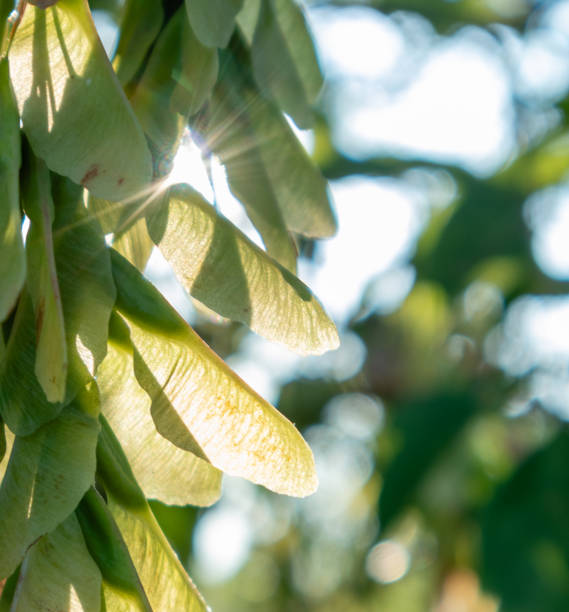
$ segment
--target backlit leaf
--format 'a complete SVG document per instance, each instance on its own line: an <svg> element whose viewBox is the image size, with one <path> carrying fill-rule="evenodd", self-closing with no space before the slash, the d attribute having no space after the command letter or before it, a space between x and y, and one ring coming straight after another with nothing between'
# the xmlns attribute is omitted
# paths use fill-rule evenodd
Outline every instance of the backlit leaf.
<svg viewBox="0 0 569 612"><path fill-rule="evenodd" d="M65 408L59 417L44 425L31 435L15 438L10 457L0 489L0 540L2 544L0 551L0 577L7 577L23 558L26 550L37 538L51 531L71 513L94 480L95 466L95 451L99 427L97 420L80 409L77 401Z"/></svg>
<svg viewBox="0 0 569 612"><path fill-rule="evenodd" d="M292 274L272 259L229 222L221 216L193 190L186 186L175 186L169 190L168 208L161 207L149 220L150 234L172 266L178 278L190 294L221 315L246 324L254 331L271 340L280 342L300 353L320 353L337 347L338 339L335 327L308 288ZM179 240L180 234L184 235L184 241Z"/></svg>
<svg viewBox="0 0 569 612"><path fill-rule="evenodd" d="M113 271L118 289L117 308L128 324L135 349L135 372L140 384L152 397L152 417L161 434L171 440L179 438L186 428L213 465L229 474L244 477L277 492L298 496L308 495L316 489L317 481L312 453L300 434L288 420L247 386L190 328L147 281L118 254L113 253Z"/></svg>
<svg viewBox="0 0 569 612"><path fill-rule="evenodd" d="M45 159L49 168L85 186L96 196L114 201L134 195L146 186L152 175L152 163L143 133L113 71L97 35L86 0L60 0L45 10L28 4L10 50L10 72L25 132L36 154Z"/></svg>
<svg viewBox="0 0 569 612"><path fill-rule="evenodd" d="M254 193L249 191L247 180L256 180L263 175L276 199L286 226L290 230L311 237L329 237L335 233L336 224L325 180L312 161L282 114L273 103L264 99L255 88L245 66L239 66L228 52L224 52L222 63L225 67L214 92L207 134L208 145L226 165L230 186L235 195L245 203L248 197L253 203ZM262 188L256 204L257 208L264 206L262 198L270 197L265 186L261 183Z"/></svg>
<svg viewBox="0 0 569 612"><path fill-rule="evenodd" d="M243 0L186 0L185 3L187 13L190 23L198 38L204 45L212 47L225 47L229 41L235 25L235 17L243 4Z"/></svg>
<svg viewBox="0 0 569 612"><path fill-rule="evenodd" d="M40 538L27 553L20 571L19 583L12 603L11 612L44 612L50 610L64 610L68 612L91 612L100 610L101 596L101 573L88 552L76 516L72 514L51 533Z"/></svg>
<svg viewBox="0 0 569 612"><path fill-rule="evenodd" d="M255 103L254 92L249 100L231 84L230 79L222 75L213 97L210 110L211 118L208 126L207 147L213 151L224 164L228 182L231 191L244 207L251 221L260 234L267 252L289 270L296 272L296 249L285 223L279 200L259 150L256 136L250 116L253 109L248 105Z"/></svg>
<svg viewBox="0 0 569 612"><path fill-rule="evenodd" d="M26 263L21 232L21 219L19 205L18 173L20 165L20 140L18 112L10 85L7 60L3 58L0 62L0 144L0 222L0 250L2 254L0 258L0 323L7 317L14 305L25 280L26 270Z"/></svg>
<svg viewBox="0 0 569 612"><path fill-rule="evenodd" d="M309 128L313 121L311 107L323 85L323 78L319 68L313 44L302 9L294 0L266 0L261 3L260 11L254 35L251 52L255 76L263 92L273 97L281 109L292 117L300 128Z"/></svg>
<svg viewBox="0 0 569 612"><path fill-rule="evenodd" d="M141 271L144 271L147 263L152 251L154 244L149 235L143 218L139 218L130 228L113 240L113 247Z"/></svg>
<svg viewBox="0 0 569 612"><path fill-rule="evenodd" d="M119 440L136 479L147 497L159 499L168 504L204 506L212 504L219 498L221 486L221 473L205 460L176 446L158 433L151 416L151 399L138 383L134 375L132 351L128 337L121 342L115 340L109 344L109 351L98 372L98 383L101 394L103 413ZM121 321L115 321L113 327L121 325Z"/></svg>

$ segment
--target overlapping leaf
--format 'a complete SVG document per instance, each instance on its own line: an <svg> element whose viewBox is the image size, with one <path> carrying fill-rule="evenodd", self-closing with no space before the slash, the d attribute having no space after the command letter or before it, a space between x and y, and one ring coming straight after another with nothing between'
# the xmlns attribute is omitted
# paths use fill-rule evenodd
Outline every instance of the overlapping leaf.
<svg viewBox="0 0 569 612"><path fill-rule="evenodd" d="M175 186L168 191L168 208L162 207L148 220L151 236L171 264L178 278L190 294L221 315L246 324L254 331L267 338L284 344L300 353L320 353L337 347L338 339L335 327L308 288L292 274L269 257L234 226L221 216L194 191L186 186ZM184 234L184 242L178 238Z"/></svg>
<svg viewBox="0 0 569 612"><path fill-rule="evenodd" d="M124 7L121 21L120 34L113 62L113 66L121 84L126 85L135 75L140 68L149 49L160 31L163 19L163 10L161 2L141 0L127 0Z"/></svg>
<svg viewBox="0 0 569 612"><path fill-rule="evenodd" d="M153 610L182 610L190 612L207 610L207 606L170 546L147 505L143 510L128 510L112 496L109 500L109 507L127 545L131 557Z"/></svg>
<svg viewBox="0 0 569 612"><path fill-rule="evenodd" d="M69 368L65 400L60 404L53 404L48 401L35 377L30 376L36 361L34 319L29 298L23 295L6 349L6 357L0 365L0 413L13 432L23 435L27 435L56 415L91 378L105 355L109 316L114 302L115 292L110 266L109 256L100 227L96 219L88 214L83 205L82 189L66 179L52 175L52 190L57 212L53 228L55 262L62 303Z"/></svg>
<svg viewBox="0 0 569 612"><path fill-rule="evenodd" d="M52 532L44 536L29 549L20 571L19 583L12 603L11 612L44 612L48 610L64 610L68 612L91 612L100 610L101 600L101 573L89 553L82 535L76 516L72 514Z"/></svg>
<svg viewBox="0 0 569 612"><path fill-rule="evenodd" d="M154 244L148 233L144 218L138 218L128 230L114 238L113 243L113 247L133 264L133 265L143 272L153 250Z"/></svg>
<svg viewBox="0 0 569 612"><path fill-rule="evenodd" d="M94 488L91 488L83 498L76 512L87 547L91 556L99 568L103 578L103 598L108 612L153 612L137 574L121 534L106 504Z"/></svg>
<svg viewBox="0 0 569 612"><path fill-rule="evenodd" d="M225 47L229 41L235 25L235 17L243 4L243 0L186 0L185 5L189 21L198 38L204 45L212 47Z"/></svg>
<svg viewBox="0 0 569 612"><path fill-rule="evenodd" d="M251 221L261 236L267 252L289 270L296 271L296 249L287 229L278 198L260 152L250 115L252 109L247 104L255 104L255 93L250 94L252 99L246 100L228 78L222 76L214 94L211 106L211 119L208 126L207 145L220 159L224 165L230 189L244 207Z"/></svg>
<svg viewBox="0 0 569 612"><path fill-rule="evenodd" d="M21 435L28 435L58 415L62 408L62 403L50 403L34 373L36 354L35 319L31 299L26 289L20 298L4 357L0 364L0 414L11 430Z"/></svg>
<svg viewBox="0 0 569 612"><path fill-rule="evenodd" d="M36 354L34 372L49 402L62 402L65 397L67 374L67 346L61 297L55 259L52 228L54 212L49 171L42 159L36 158L28 148L24 166L22 185L24 208L31 223L26 245L28 268L27 283L34 307L36 336Z"/></svg>
<svg viewBox="0 0 569 612"><path fill-rule="evenodd" d="M46 424L30 435L15 438L6 470L0 489L0 540L2 544L0 551L0 578L10 575L24 556L26 549L39 537L51 531L71 513L94 480L95 466L95 451L99 428L97 420L83 411L76 401L63 410L60 416ZM81 403L93 401L84 397Z"/></svg>
<svg viewBox="0 0 569 612"><path fill-rule="evenodd" d="M319 68L313 44L302 9L294 0L266 0L261 3L251 50L255 76L263 92L273 97L281 109L292 117L298 126L304 128L310 127L313 121L311 106L315 101L323 85L323 78Z"/></svg>
<svg viewBox="0 0 569 612"><path fill-rule="evenodd" d="M244 0L242 8L236 17L236 22L239 27L240 31L245 38L246 42L250 45L252 44L255 31L260 12L262 0Z"/></svg>
<svg viewBox="0 0 569 612"><path fill-rule="evenodd" d="M98 372L98 383L101 394L103 413L119 440L136 479L147 497L159 499L168 504L208 506L219 498L221 485L221 473L205 460L176 446L158 433L151 417L151 399L138 383L134 375L132 350L126 329L126 336L119 341L118 330L109 346L109 351ZM121 322L115 321L112 326L119 329Z"/></svg>
<svg viewBox="0 0 569 612"><path fill-rule="evenodd" d="M128 324L135 349L135 372L140 383L152 397L152 416L159 432L174 442L186 433L192 436L211 463L227 473L247 478L277 492L300 496L312 493L317 483L312 452L292 424L252 390L215 355L132 266L117 254L113 254L113 271L118 289L117 308Z"/></svg>
<svg viewBox="0 0 569 612"><path fill-rule="evenodd" d="M158 160L172 156L178 145L188 116L197 112L209 96L217 77L218 63L216 50L205 48L196 38L189 24L182 6L170 20L157 41L140 82L137 86L132 99L134 109L145 131L152 140L157 149L155 156Z"/></svg>
<svg viewBox="0 0 569 612"><path fill-rule="evenodd" d="M10 72L24 129L36 154L45 160L49 168L82 184L99 197L115 201L136 194L147 185L152 175L152 163L143 133L113 71L98 37L90 15L87 0L61 0L47 9L28 5L14 38L10 53Z"/></svg>
<svg viewBox="0 0 569 612"><path fill-rule="evenodd" d="M260 95L254 86L246 64L239 65L228 51L223 56L224 71L214 92L207 136L209 146L220 158L226 166L230 186L235 195L246 205L250 217L256 222L250 211L255 209L259 215L272 199L276 201L287 228L295 232L311 237L329 237L336 231L336 224L330 202L325 180L313 163L283 116L275 106ZM270 214L266 222L274 225ZM261 189L258 194L253 191L253 187ZM258 228L264 239L262 228ZM241 52L246 56L246 49ZM256 182L249 183L254 178Z"/></svg>
<svg viewBox="0 0 569 612"><path fill-rule="evenodd" d="M102 434L98 444L99 475L105 487L110 512L121 533L145 593L153 610L181 610L188 611L207 610L204 601L177 558L159 527L146 500L135 480L127 460L106 420L102 419Z"/></svg>
<svg viewBox="0 0 569 612"><path fill-rule="evenodd" d="M18 174L20 163L20 138L18 113L10 85L7 60L0 61L0 144L0 203L0 250L2 254L0 258L0 322L5 319L13 307L25 280L26 270L26 263L21 232L21 220L18 197L19 193Z"/></svg>

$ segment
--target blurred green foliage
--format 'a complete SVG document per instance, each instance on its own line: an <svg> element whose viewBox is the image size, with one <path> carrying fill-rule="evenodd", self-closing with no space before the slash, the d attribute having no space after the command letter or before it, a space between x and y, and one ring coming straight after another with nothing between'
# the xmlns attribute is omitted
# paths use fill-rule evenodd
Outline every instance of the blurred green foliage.
<svg viewBox="0 0 569 612"><path fill-rule="evenodd" d="M416 273L415 285L403 303L391 314L363 310L343 330L355 332L364 343L368 354L361 371L346 380L300 376L282 386L278 406L312 440L331 428L330 411L333 402L345 398L348 411L354 393L380 399L385 412L383 426L369 438L356 441L372 458L372 467L342 516L325 513L315 522L299 503L285 534L268 544L258 540L240 572L225 581L201 587L216 610L421 612L562 611L569 609L569 543L566 522L568 444L565 422L532 396L533 368L515 376L489 357L488 339L503 327L509 306L522 296L562 296L568 292L567 280L549 277L535 261L525 204L533 193L564 182L569 168L567 98L551 100L526 112L530 114L547 108L560 110L559 120L544 135L518 149L503 169L489 177L477 177L457 166L417 158L383 157L352 159L335 148L331 134L334 116L324 99L315 129L314 158L331 181L351 176L391 177L404 182L407 170L418 169L434 176L442 171L457 188L450 206L432 211L410 262ZM369 2L333 1L307 3L338 8L365 6L388 16L395 11L410 11L427 19L441 36L451 35L464 25L474 25L496 35L496 23L511 27L522 35L533 32L541 12L553 3L519 2L381 0ZM497 297L490 307L479 302L474 314L464 312L472 287L490 287ZM337 501L341 507L343 481L338 470ZM310 258L315 253L310 243L302 243L302 253ZM521 135L525 131L522 112L514 124ZM402 547L387 553L386 542ZM326 470L335 471L332 460Z"/></svg>

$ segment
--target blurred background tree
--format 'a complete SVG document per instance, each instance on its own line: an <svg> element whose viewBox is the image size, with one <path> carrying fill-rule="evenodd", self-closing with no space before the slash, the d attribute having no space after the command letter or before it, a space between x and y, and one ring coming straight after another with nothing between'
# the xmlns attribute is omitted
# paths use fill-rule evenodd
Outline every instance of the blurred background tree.
<svg viewBox="0 0 569 612"><path fill-rule="evenodd" d="M569 125L569 1L540 0L320 0L305 3L326 79L316 127L299 135L330 182L339 218L339 235L325 244L301 243L301 272L338 321L344 342L338 351L322 358L299 359L251 336L239 325L221 325L183 304L202 336L247 380L301 428L315 453L321 485L314 497L299 501L275 496L245 482L227 478L223 499L208 511L153 504L158 519L214 611L365 611L509 612L569 610L569 475L569 437L565 425L569 410L569 246ZM162 267L151 260L149 274L161 274ZM176 301L176 290L167 279L163 286Z"/></svg>

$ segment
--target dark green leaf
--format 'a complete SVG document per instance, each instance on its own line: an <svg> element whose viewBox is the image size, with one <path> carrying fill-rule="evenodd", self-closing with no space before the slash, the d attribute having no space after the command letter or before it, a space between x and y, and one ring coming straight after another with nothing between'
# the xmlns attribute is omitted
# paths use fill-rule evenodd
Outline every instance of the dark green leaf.
<svg viewBox="0 0 569 612"><path fill-rule="evenodd" d="M569 526L566 519L569 514L569 471L565 468L569 463L569 435L565 429L549 445L535 453L520 466L509 481L499 488L486 511L482 527L482 573L484 586L499 596L501 601L500 610L504 612L533 612L537 610L560 611L566 610L569 599Z"/></svg>
<svg viewBox="0 0 569 612"><path fill-rule="evenodd" d="M477 407L473 394L468 392L454 391L446 391L436 395L416 399L403 406L398 407L393 426L395 430L401 437L401 447L385 472L383 485L379 502L379 513L382 530L386 527L413 498L417 487L436 461L455 438L475 412Z"/></svg>
<svg viewBox="0 0 569 612"><path fill-rule="evenodd" d="M7 59L2 59L0 63L0 144L0 228L0 249L2 254L0 258L0 322L6 318L14 306L26 277L26 263L21 231L21 217L19 207L19 198L18 175L20 164L20 145L19 118L9 79Z"/></svg>

